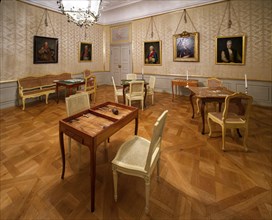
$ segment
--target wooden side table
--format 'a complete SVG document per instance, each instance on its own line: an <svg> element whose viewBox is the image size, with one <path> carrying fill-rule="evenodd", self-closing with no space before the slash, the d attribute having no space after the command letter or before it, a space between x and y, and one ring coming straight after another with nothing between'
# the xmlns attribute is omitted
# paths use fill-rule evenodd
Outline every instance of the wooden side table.
<svg viewBox="0 0 272 220"><path fill-rule="evenodd" d="M188 80L188 81L185 79L177 79L179 78L172 80L172 101L174 101L175 96L175 92L177 95L177 89L179 86L186 87L188 85L190 87L198 87L198 80Z"/></svg>

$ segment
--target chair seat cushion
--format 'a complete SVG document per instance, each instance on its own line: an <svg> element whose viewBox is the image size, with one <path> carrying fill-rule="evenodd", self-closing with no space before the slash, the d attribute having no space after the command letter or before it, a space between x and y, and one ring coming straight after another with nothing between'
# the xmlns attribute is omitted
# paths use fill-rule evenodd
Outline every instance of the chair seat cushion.
<svg viewBox="0 0 272 220"><path fill-rule="evenodd" d="M144 99L144 95L136 95L130 96L130 94L126 94L126 96L128 99L135 100L143 100Z"/></svg>
<svg viewBox="0 0 272 220"><path fill-rule="evenodd" d="M245 123L245 121L238 115L234 113L229 113L227 118L225 122L228 123ZM210 118L214 118L213 117L217 119L218 120L222 121L222 112L210 112L209 115L210 113Z"/></svg>
<svg viewBox="0 0 272 220"><path fill-rule="evenodd" d="M120 167L121 167L129 169L135 169L144 172L150 144L150 141L138 136L135 136L130 140L122 144L122 145L118 151L118 152L112 163Z"/></svg>

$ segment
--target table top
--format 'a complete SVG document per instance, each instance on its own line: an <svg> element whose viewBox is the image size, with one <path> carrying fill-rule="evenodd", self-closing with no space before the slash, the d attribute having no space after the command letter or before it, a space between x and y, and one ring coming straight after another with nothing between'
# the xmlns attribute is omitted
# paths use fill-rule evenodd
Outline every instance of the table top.
<svg viewBox="0 0 272 220"><path fill-rule="evenodd" d="M121 85L129 85L129 82L134 81L144 81L145 86L146 85L150 84L143 79L139 79L133 80L122 79L121 81Z"/></svg>
<svg viewBox="0 0 272 220"><path fill-rule="evenodd" d="M111 102L107 102L102 104L101 104L92 108L66 118L60 121L60 125L65 127L65 128L74 130L78 131L83 134L86 134L91 137L95 137L108 129L112 126L120 121L129 117L134 114L138 114L138 110L137 108ZM113 107L118 110L118 115L115 115L112 111Z"/></svg>
<svg viewBox="0 0 272 220"><path fill-rule="evenodd" d="M73 78L75 79L60 80L55 80L54 82L58 84L64 85L68 85L81 84L85 82L84 79L80 78Z"/></svg>
<svg viewBox="0 0 272 220"><path fill-rule="evenodd" d="M231 91L224 87L213 88L207 87L189 87L190 90L194 93L196 97L201 98L221 98L219 97L225 98L225 97L234 93L235 92Z"/></svg>

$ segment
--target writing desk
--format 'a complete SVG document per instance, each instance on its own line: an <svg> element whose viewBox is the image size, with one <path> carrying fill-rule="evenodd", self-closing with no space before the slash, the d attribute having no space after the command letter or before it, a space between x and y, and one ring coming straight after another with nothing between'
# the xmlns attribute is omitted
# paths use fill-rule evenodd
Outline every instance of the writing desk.
<svg viewBox="0 0 272 220"><path fill-rule="evenodd" d="M78 142L83 145L88 146L90 153L90 180L91 202L91 211L94 212L95 208L95 191L96 169L96 153L97 147L115 133L126 125L133 120L135 120L135 135L137 135L138 129L138 110L137 108L111 102L107 102L92 108L71 116L59 121L59 137L62 160L62 171L61 178L64 179L65 169L65 152L63 134L65 134ZM111 110L114 108L118 109L119 113L118 115L113 114Z"/></svg>
<svg viewBox="0 0 272 220"><path fill-rule="evenodd" d="M68 90L68 96L70 96L72 92L71 93L72 89L72 88L77 87L81 85L84 85L85 83L84 79L69 79L65 80L57 80L55 81L56 85L57 102L58 104L59 100L59 87L65 87L66 90Z"/></svg>
<svg viewBox="0 0 272 220"><path fill-rule="evenodd" d="M172 101L174 101L175 96L175 92L177 95L177 87L180 86L186 87L187 86L187 82L188 82L188 86L193 87L197 87L198 85L198 80L188 80L188 81L185 79L179 78L175 78L177 79L172 80L171 84L172 86Z"/></svg>
<svg viewBox="0 0 272 220"><path fill-rule="evenodd" d="M211 102L218 102L219 104L219 111L221 111L221 106L225 101L226 96L233 94L234 92L227 89L223 87L218 88L200 87L189 87L189 89L191 92L190 96L190 100L193 112L192 117L193 119L194 117L194 111L193 96L194 96L200 99L201 103L201 108L202 126L202 134L206 133L205 132L205 111L204 113L206 103Z"/></svg>
<svg viewBox="0 0 272 220"><path fill-rule="evenodd" d="M126 91L130 84L128 83L132 81L133 80L129 80L123 79L122 81L121 79L121 84L123 87L123 102L126 103L126 102L125 98L126 100L125 94L126 96ZM150 84L143 79L138 79L133 81L144 81L145 96L144 97L144 107L146 107L146 102L147 90L147 86Z"/></svg>

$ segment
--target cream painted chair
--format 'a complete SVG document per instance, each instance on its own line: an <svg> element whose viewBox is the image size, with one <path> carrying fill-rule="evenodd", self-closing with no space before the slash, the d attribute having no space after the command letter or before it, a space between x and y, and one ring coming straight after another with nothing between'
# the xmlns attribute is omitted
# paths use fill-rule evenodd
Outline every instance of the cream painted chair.
<svg viewBox="0 0 272 220"><path fill-rule="evenodd" d="M81 93L77 93L77 94L66 97L65 101L66 103L66 109L68 117L75 114L90 108L90 104L89 97L88 93L84 92ZM78 143L79 153L78 169L80 169L81 157L81 144ZM71 139L72 138L68 137L68 146L69 158L71 155Z"/></svg>
<svg viewBox="0 0 272 220"><path fill-rule="evenodd" d="M129 91L126 95L126 105L127 105L131 106L131 102L137 100L141 101L141 106L143 111L144 105L144 81L132 81L130 82L129 83Z"/></svg>
<svg viewBox="0 0 272 220"><path fill-rule="evenodd" d="M147 93L148 96L152 96L152 106L154 103L154 93L155 85L156 77L152 76L150 76L149 81L149 83Z"/></svg>
<svg viewBox="0 0 272 220"><path fill-rule="evenodd" d="M225 149L225 141L226 131L227 129L231 129L232 135L234 135L234 130L237 129L242 128L245 130L243 140L243 146L245 147L245 151L247 151L246 141L248 134L248 125L250 109L253 99L251 96L241 93L234 93L234 94L227 96L225 100L225 103L223 112L210 112L209 111L207 121L208 119L208 125L210 130L209 134L210 138L212 135L211 121L212 121L220 125L222 129L222 148L223 152ZM237 108L236 113L233 112L234 108Z"/></svg>
<svg viewBox="0 0 272 220"><path fill-rule="evenodd" d="M117 203L117 197L118 172L129 175L140 177L145 180L145 187L146 201L145 212L148 213L149 211L149 205L150 183L150 178L157 164L157 177L159 180L159 170L160 152L162 136L166 118L168 112L166 109L162 114L157 120L154 126L153 131L153 135L151 141L148 141L147 139L137 136L135 136L130 140L123 143L112 162L113 177L114 183L114 198Z"/></svg>
<svg viewBox="0 0 272 220"><path fill-rule="evenodd" d="M132 73L128 74L126 74L126 79L129 80L136 80L137 79L137 75Z"/></svg>
<svg viewBox="0 0 272 220"><path fill-rule="evenodd" d="M116 86L115 81L113 76L112 75L112 80L114 88L115 102L118 103L118 96L123 96L123 89L117 89Z"/></svg>
<svg viewBox="0 0 272 220"><path fill-rule="evenodd" d="M209 78L207 81L207 87L214 89L218 88L223 87L222 81L220 79L216 78ZM201 113L200 112L200 99L197 98L196 100L197 110L197 114ZM214 103L216 109L216 104L218 103Z"/></svg>
<svg viewBox="0 0 272 220"><path fill-rule="evenodd" d="M78 93L87 92L91 98L91 95L93 95L93 98L92 99L95 104L96 94L97 87L96 82L96 76L90 75L84 78L85 82L84 89L82 90L77 91Z"/></svg>
<svg viewBox="0 0 272 220"><path fill-rule="evenodd" d="M92 74L91 70L90 70L87 69L83 71L83 77L85 78L91 75L92 75Z"/></svg>

